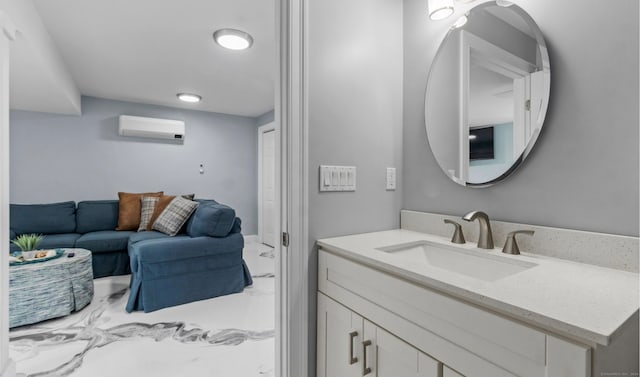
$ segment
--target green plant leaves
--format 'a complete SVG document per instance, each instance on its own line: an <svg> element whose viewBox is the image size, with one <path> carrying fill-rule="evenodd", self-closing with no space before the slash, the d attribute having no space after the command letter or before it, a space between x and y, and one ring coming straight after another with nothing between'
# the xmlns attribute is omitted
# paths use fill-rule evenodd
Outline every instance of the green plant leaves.
<svg viewBox="0 0 640 377"><path fill-rule="evenodd" d="M24 234L17 237L13 240L11 242L18 246L22 251L30 251L35 250L40 243L45 237L41 234Z"/></svg>

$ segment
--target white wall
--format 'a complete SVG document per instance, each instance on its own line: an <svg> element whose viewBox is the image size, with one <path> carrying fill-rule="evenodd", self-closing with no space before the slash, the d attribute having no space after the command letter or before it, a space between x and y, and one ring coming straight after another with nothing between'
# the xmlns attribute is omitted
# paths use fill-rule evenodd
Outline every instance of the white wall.
<svg viewBox="0 0 640 377"><path fill-rule="evenodd" d="M489 188L478 189L460 186L449 180L440 169L428 145L424 122L424 99L427 76L437 49L447 30L456 17L439 22L428 21L424 0L404 0L404 144L403 207L407 209L457 215L461 215L471 210L485 210L493 219L515 222L636 236L639 230L638 212L639 202L639 122L638 105L639 1L591 2L587 5L582 0L519 0L515 2L534 18L544 34L550 54L551 72L551 99L544 127L535 147L523 165L507 180Z"/></svg>
<svg viewBox="0 0 640 377"><path fill-rule="evenodd" d="M74 116L18 111L11 111L11 203L44 203L69 200L117 199L117 191L140 192L164 190L168 194L184 194L195 193L197 198L211 198L234 208L241 219L244 234L257 234L257 127L255 118L244 117L101 99L83 96L81 116ZM118 118L121 114L170 119L185 120L186 134L183 144L170 141L122 137L118 135ZM199 163L204 163L205 174L199 174Z"/></svg>
<svg viewBox="0 0 640 377"><path fill-rule="evenodd" d="M402 0L323 0L319 1L307 1L308 22L307 65L309 140L309 236L311 245L319 238L399 227L399 211L401 207L401 187L396 191L385 191L386 167L397 167L398 178L402 176ZM332 193L319 191L319 168L321 164L357 166L357 192ZM310 376L315 375L315 325L317 278L317 254L314 249L309 260L310 281L309 288L310 313Z"/></svg>

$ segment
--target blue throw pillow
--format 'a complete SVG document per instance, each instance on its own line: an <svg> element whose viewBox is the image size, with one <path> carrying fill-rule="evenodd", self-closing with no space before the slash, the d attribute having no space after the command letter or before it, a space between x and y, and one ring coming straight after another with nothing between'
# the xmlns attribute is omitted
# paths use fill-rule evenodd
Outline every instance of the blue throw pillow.
<svg viewBox="0 0 640 377"><path fill-rule="evenodd" d="M235 220L235 212L231 207L213 202L200 202L196 210L187 223L187 234L192 237L208 236L215 237L224 237L228 235L234 226Z"/></svg>

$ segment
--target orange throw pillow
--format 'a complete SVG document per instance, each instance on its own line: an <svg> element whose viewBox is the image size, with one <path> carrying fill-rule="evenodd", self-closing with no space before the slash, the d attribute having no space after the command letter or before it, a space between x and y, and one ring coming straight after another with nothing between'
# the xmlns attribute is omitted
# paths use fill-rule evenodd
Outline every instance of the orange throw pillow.
<svg viewBox="0 0 640 377"><path fill-rule="evenodd" d="M137 230L140 224L141 212L141 198L144 196L161 197L164 193L163 192L147 193L132 193L120 192L118 193L119 199L119 208L118 225L115 229L120 231L131 230Z"/></svg>

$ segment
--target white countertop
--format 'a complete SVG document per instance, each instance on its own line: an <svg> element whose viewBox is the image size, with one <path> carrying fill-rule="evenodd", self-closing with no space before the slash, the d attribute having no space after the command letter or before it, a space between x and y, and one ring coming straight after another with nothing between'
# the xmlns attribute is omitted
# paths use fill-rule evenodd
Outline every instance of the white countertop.
<svg viewBox="0 0 640 377"><path fill-rule="evenodd" d="M639 274L532 254L511 255L503 254L499 248L490 251L476 248L476 244L469 242L463 245L454 245L474 252L491 254L499 258L515 259L538 265L524 271L491 282L480 280L425 264L416 263L376 249L382 247L424 240L447 245L453 245L447 238L406 230L394 230L323 239L318 241L318 245L325 250L413 282L428 288L433 289L559 334L602 345L608 345L616 330L639 309Z"/></svg>

